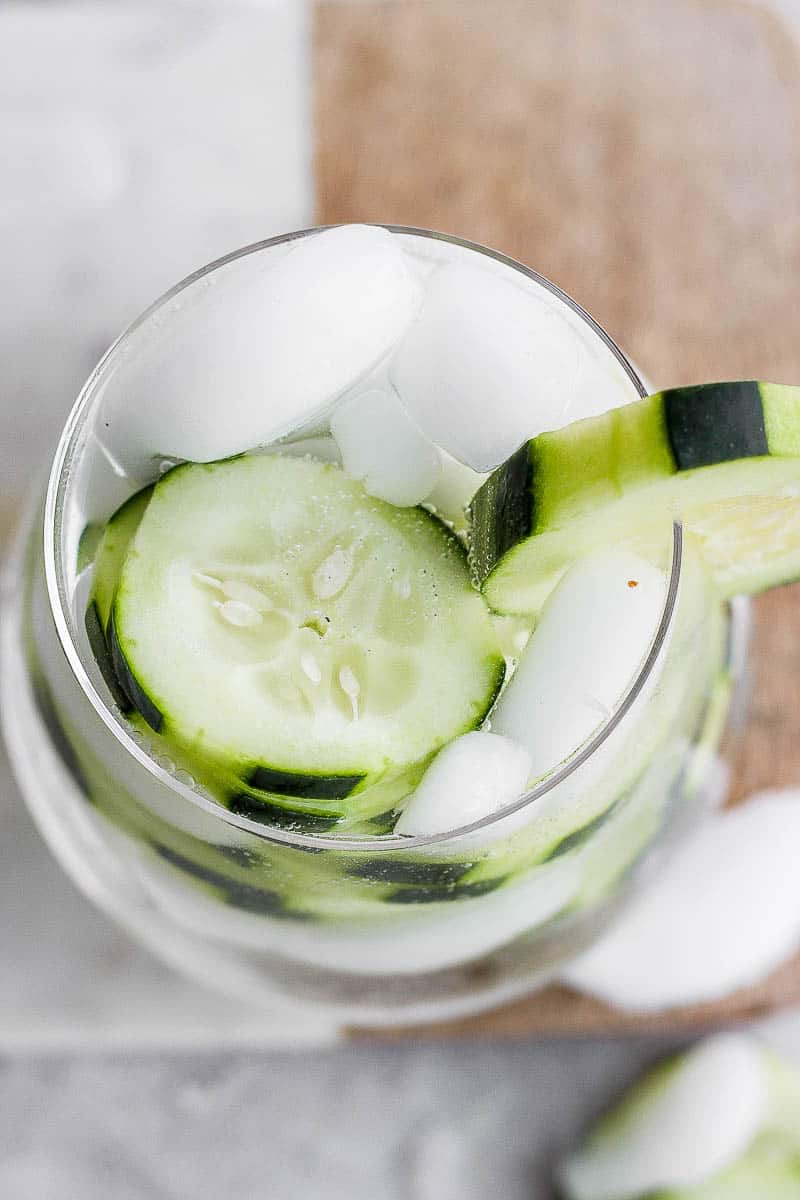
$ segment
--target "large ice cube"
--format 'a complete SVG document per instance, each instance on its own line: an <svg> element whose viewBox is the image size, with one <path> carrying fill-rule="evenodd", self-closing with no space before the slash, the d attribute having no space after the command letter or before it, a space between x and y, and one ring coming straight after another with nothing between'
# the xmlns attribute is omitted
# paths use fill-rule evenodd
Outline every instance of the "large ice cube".
<svg viewBox="0 0 800 1200"><path fill-rule="evenodd" d="M438 270L429 282L423 309L398 348L389 372L402 401L431 440L477 472L490 470L505 460L523 441L545 431L636 398L636 390L611 352L563 303L508 273L456 263Z"/></svg>
<svg viewBox="0 0 800 1200"><path fill-rule="evenodd" d="M491 716L492 729L528 747L535 778L546 773L576 750L608 719L644 660L659 623L666 597L666 575L635 553L619 547L597 551L576 563L565 575L549 599L508 686L502 694Z"/></svg>
<svg viewBox="0 0 800 1200"><path fill-rule="evenodd" d="M647 1012L717 1000L740 988L756 985L800 946L800 873L797 869L796 839L800 839L800 792L764 792L746 805L712 816L689 841L679 847L604 936L568 967L564 978L571 985L626 1011Z"/></svg>
<svg viewBox="0 0 800 1200"><path fill-rule="evenodd" d="M382 389L371 389L347 398L337 406L330 419L331 431L339 447L345 471L352 477L363 481L365 489L369 494L398 506L415 506L430 494L441 472L441 460L437 449L406 414L395 395Z"/></svg>
<svg viewBox="0 0 800 1200"><path fill-rule="evenodd" d="M522 795L531 776L531 756L527 750L507 737L484 731L474 731L458 737L438 753L397 822L394 832L419 835L449 831L481 819L498 811Z"/></svg>
<svg viewBox="0 0 800 1200"><path fill-rule="evenodd" d="M274 266L269 251L235 262L181 292L134 333L106 385L97 427L115 457L135 473L144 471L158 455L203 461L215 460L267 442L319 416L333 400L374 367L402 335L418 307L420 289L395 238L384 229L364 226L344 226L306 237L279 251Z"/></svg>

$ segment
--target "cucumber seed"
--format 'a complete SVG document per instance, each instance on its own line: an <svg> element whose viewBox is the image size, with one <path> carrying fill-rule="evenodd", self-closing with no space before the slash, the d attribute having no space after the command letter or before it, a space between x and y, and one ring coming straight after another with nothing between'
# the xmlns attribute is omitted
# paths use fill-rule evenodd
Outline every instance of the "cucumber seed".
<svg viewBox="0 0 800 1200"><path fill-rule="evenodd" d="M339 682L342 689L345 694L350 700L353 712L353 720L358 721L359 717L358 700L360 693L360 686L354 673L349 666L343 666L339 671Z"/></svg>
<svg viewBox="0 0 800 1200"><path fill-rule="evenodd" d="M315 595L320 599L328 599L338 594L349 580L353 567L353 557L351 551L337 548L322 562L313 574L312 587Z"/></svg>
<svg viewBox="0 0 800 1200"><path fill-rule="evenodd" d="M261 614L248 604L238 600L228 600L218 606L221 617L228 623L237 627L252 627L262 622Z"/></svg>
<svg viewBox="0 0 800 1200"><path fill-rule="evenodd" d="M307 677L313 684L318 685L322 678L322 672L318 662L311 652L305 652L301 654L300 661L301 669Z"/></svg>

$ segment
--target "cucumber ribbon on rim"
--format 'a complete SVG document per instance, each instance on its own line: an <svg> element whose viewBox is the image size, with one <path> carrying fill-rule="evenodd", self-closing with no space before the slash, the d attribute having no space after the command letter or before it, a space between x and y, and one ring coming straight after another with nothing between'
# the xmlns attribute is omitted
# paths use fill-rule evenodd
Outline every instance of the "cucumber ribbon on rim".
<svg viewBox="0 0 800 1200"><path fill-rule="evenodd" d="M486 480L471 501L470 562L475 580L494 609L509 613L535 613L570 562L600 545L621 541L648 545L665 524L677 517L697 540L722 597L755 592L800 578L800 387L747 381L709 384L665 390L598 416L543 434L524 444Z"/></svg>

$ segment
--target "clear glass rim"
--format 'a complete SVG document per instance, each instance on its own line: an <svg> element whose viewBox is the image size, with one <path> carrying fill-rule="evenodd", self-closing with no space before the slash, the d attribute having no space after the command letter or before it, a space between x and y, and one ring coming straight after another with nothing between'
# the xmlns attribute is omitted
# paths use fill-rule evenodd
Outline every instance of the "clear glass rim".
<svg viewBox="0 0 800 1200"><path fill-rule="evenodd" d="M487 829L530 805L560 785L589 760L623 720L647 682L665 642L675 612L682 562L682 530L679 521L673 524L672 558L664 607L651 646L637 674L613 712L592 737L563 764L512 803L487 816L452 830L413 836L397 834L365 837L310 834L268 825L234 813L177 780L139 745L97 691L82 661L74 637L62 555L63 506L72 459L97 386L132 334L168 301L206 275L242 257L309 235L332 226L316 226L267 239L242 247L196 270L157 299L110 346L86 381L70 413L56 449L48 481L43 523L45 575L48 599L57 634L71 670L88 701L110 733L134 759L172 793L221 821L267 841L299 847L364 852L409 850L449 842ZM561 300L599 336L626 372L640 397L648 393L632 364L606 331L568 294L541 274L500 252L456 236L411 226L381 225L390 232L447 242L493 259L522 274Z"/></svg>

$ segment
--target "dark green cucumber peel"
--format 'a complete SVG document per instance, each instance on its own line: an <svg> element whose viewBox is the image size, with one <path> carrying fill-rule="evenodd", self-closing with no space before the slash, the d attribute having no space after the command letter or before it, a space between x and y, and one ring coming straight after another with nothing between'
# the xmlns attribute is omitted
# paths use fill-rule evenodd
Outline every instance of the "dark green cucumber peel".
<svg viewBox="0 0 800 1200"><path fill-rule="evenodd" d="M464 883L448 884L443 887L430 886L408 887L401 887L384 897L386 902L396 904L412 904L442 902L448 902L479 897L498 889L507 879L505 875L487 879Z"/></svg>
<svg viewBox="0 0 800 1200"><path fill-rule="evenodd" d="M346 872L353 877L384 883L409 884L424 886L438 886L454 884L475 866L474 862L428 862L386 858L383 854L379 856L351 865Z"/></svg>
<svg viewBox="0 0 800 1200"><path fill-rule="evenodd" d="M172 866L215 889L227 905L250 912L283 917L287 919L307 920L311 915L299 910L293 910L287 906L282 896L276 891L235 880L178 852L163 844L153 841L151 845L158 855Z"/></svg>
<svg viewBox="0 0 800 1200"><path fill-rule="evenodd" d="M291 772L261 765L253 770L246 781L249 786L257 790L273 794L283 795L299 799L338 800L344 799L349 796L365 778L364 774L333 776Z"/></svg>
<svg viewBox="0 0 800 1200"><path fill-rule="evenodd" d="M262 800L244 792L231 797L228 806L233 813L261 823L284 829L300 832L325 832L336 826L343 818L345 814L341 812L320 811L284 807L274 801Z"/></svg>
<svg viewBox="0 0 800 1200"><path fill-rule="evenodd" d="M530 536L536 530L531 500L533 492L533 460L529 442L523 444L508 460L495 470L476 492L468 509L469 535L468 562L474 577L480 583L487 577L495 563L517 544Z"/></svg>
<svg viewBox="0 0 800 1200"><path fill-rule="evenodd" d="M770 455L764 417L764 407L759 383L754 380L674 388L662 392L666 428L677 471L688 470L747 457Z"/></svg>
<svg viewBox="0 0 800 1200"><path fill-rule="evenodd" d="M530 440L492 473L477 492L470 507L470 567L476 584L482 588L501 564L503 568L523 543L530 540L532 555L536 536L568 531L573 519L585 520L614 501L635 493L637 488L663 483L674 475L755 458L770 460L800 458L800 388L753 381L716 383L666 390L596 417L589 418ZM536 572L535 560L531 557L531 572Z"/></svg>
<svg viewBox="0 0 800 1200"><path fill-rule="evenodd" d="M117 636L114 608L112 608L108 629L108 642L114 671L120 686L134 709L138 711L150 727L156 732L160 732L163 725L163 715L141 686L130 668Z"/></svg>
<svg viewBox="0 0 800 1200"><path fill-rule="evenodd" d="M87 637L96 663L114 701L122 713L126 714L132 711L132 705L119 679L114 667L109 643L103 628L96 603L92 600L87 607L84 620Z"/></svg>

